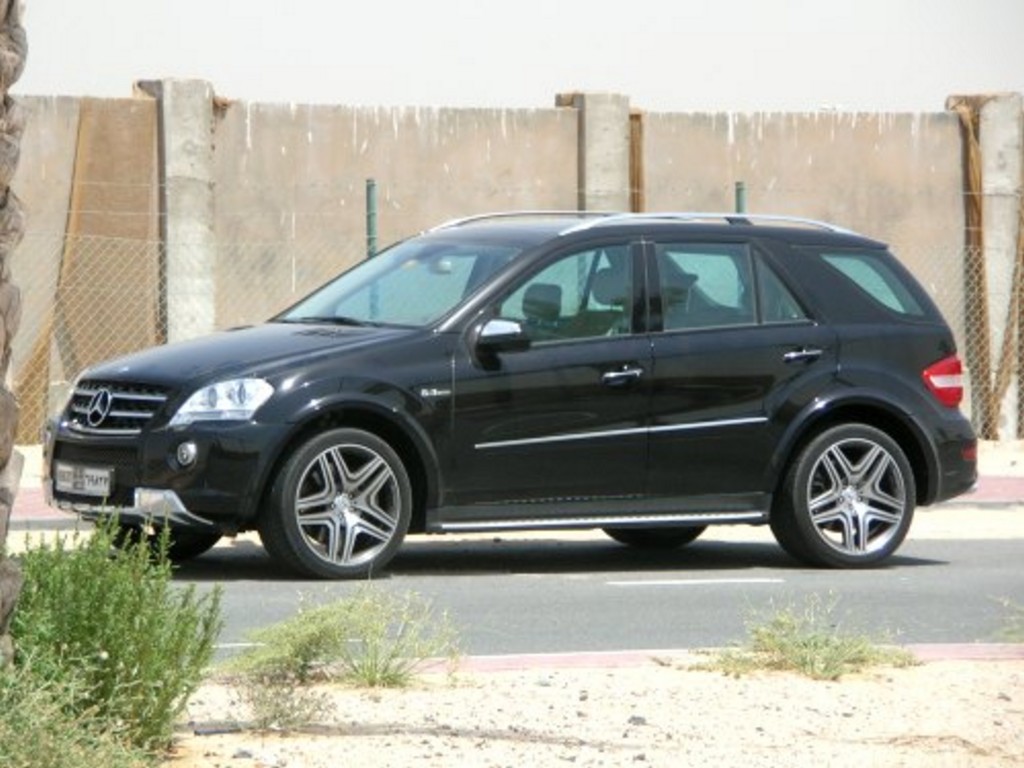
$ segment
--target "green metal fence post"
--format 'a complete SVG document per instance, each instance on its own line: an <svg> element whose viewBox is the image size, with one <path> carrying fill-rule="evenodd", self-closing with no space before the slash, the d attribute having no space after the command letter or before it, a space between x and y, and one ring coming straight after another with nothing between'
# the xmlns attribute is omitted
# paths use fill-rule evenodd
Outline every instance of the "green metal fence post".
<svg viewBox="0 0 1024 768"><path fill-rule="evenodd" d="M377 192L375 179L370 178L366 180L366 219L367 241L367 258L371 258L375 256L377 252Z"/></svg>
<svg viewBox="0 0 1024 768"><path fill-rule="evenodd" d="M735 184L735 213L746 213L746 191L745 182L741 181L737 181Z"/></svg>

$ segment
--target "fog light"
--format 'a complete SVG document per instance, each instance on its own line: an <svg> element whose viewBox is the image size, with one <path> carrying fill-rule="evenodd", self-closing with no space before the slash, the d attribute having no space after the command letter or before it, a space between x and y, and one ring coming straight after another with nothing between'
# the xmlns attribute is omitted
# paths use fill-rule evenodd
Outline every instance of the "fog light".
<svg viewBox="0 0 1024 768"><path fill-rule="evenodd" d="M179 444L176 451L176 457L179 464L183 467L190 467L196 460L198 451L196 443L190 441Z"/></svg>

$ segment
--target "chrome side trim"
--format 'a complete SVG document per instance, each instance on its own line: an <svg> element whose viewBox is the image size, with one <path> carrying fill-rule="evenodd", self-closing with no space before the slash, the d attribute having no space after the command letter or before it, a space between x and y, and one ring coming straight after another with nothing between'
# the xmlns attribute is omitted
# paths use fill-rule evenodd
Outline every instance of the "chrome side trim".
<svg viewBox="0 0 1024 768"><path fill-rule="evenodd" d="M734 523L739 524L764 523L767 519L767 512L754 510L742 512L694 513L626 515L616 515L581 517L544 518L492 521L443 522L438 524L437 531L443 533L483 532L505 530L531 530L544 529L557 530L614 527L625 528L632 527L687 526Z"/></svg>
<svg viewBox="0 0 1024 768"><path fill-rule="evenodd" d="M579 433L479 443L473 447L478 450L524 446L617 437L689 431L717 427L730 427L764 423L768 421L766 416L740 418L636 428Z"/></svg>
<svg viewBox="0 0 1024 768"><path fill-rule="evenodd" d="M628 429L581 433L575 433L534 438L528 438L480 443L473 446L478 450L554 443L613 437L646 434L649 430L645 427Z"/></svg>
<svg viewBox="0 0 1024 768"><path fill-rule="evenodd" d="M747 417L732 419L728 419L672 425L664 425L652 427L648 430L651 434L693 430L722 426L726 427L750 425L765 423L769 420L766 416L758 416L756 417Z"/></svg>

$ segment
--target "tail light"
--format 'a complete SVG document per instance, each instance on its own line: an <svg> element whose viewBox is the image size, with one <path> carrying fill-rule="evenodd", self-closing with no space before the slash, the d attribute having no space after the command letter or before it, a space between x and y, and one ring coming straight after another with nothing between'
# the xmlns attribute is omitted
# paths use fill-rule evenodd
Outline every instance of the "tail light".
<svg viewBox="0 0 1024 768"><path fill-rule="evenodd" d="M928 389L942 405L952 408L958 407L963 398L963 376L961 360L955 355L943 359L931 365L922 372L923 381Z"/></svg>

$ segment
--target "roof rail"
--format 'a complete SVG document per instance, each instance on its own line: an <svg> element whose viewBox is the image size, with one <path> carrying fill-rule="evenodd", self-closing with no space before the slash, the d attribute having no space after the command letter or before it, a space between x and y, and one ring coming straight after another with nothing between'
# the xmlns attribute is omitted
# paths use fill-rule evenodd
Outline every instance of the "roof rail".
<svg viewBox="0 0 1024 768"><path fill-rule="evenodd" d="M792 224L821 229L838 234L857 234L852 231L829 223L807 218L782 215L771 215L728 212L652 212L650 213L629 213L609 214L593 221L585 221L566 230L562 234L598 227L634 221L650 221L655 220L692 222L721 221L731 225L782 224Z"/></svg>
<svg viewBox="0 0 1024 768"><path fill-rule="evenodd" d="M479 214L453 219L432 227L425 231L432 232L458 227L468 224L488 220L513 218L562 217L592 218L599 217L616 216L618 212L569 210L520 210L518 211L492 212Z"/></svg>

